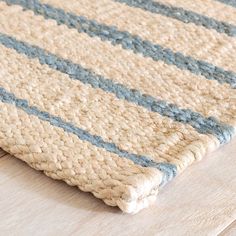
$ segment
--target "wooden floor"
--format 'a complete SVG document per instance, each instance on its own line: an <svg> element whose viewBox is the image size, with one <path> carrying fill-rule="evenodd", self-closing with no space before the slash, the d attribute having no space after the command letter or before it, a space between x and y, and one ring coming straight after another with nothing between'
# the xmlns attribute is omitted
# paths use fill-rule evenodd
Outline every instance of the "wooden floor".
<svg viewBox="0 0 236 236"><path fill-rule="evenodd" d="M121 213L117 208L108 207L101 201L95 198L91 194L82 192L59 181L52 180L41 173L34 170L21 161L1 151L0 152L0 235L18 235L22 236L27 235L90 235L112 235L116 236L125 235L169 235L173 236L183 235L198 236L213 235L236 235L236 138L231 143L223 147L200 162L196 163L173 181L162 189L156 203L153 207L142 211L136 215L129 215Z"/></svg>

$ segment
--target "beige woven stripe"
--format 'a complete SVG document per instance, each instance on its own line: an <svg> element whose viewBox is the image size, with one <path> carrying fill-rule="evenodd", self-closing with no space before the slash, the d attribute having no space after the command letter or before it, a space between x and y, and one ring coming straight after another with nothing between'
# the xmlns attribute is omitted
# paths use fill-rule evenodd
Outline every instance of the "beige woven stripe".
<svg viewBox="0 0 236 236"><path fill-rule="evenodd" d="M230 6L214 0L194 0L196 1L190 0L154 0L154 1L165 4L169 4L176 7L181 7L187 10L193 11L198 13L215 19L221 21L226 22L232 24L236 24L236 8Z"/></svg>
<svg viewBox="0 0 236 236"><path fill-rule="evenodd" d="M5 104L0 101L0 145L6 151L26 162L35 169L42 170L49 176L55 179L65 180L68 184L78 186L81 190L91 192L97 197L102 199L109 205L118 205L123 211L133 213L149 205L149 203L154 201L157 193L157 189L161 179L161 172L152 168L144 168L136 165L127 159L121 158L114 154L109 153L102 149L94 146L87 142L82 141L72 134L67 134L60 128L53 127L47 122L39 120L37 117L28 115L23 111L19 110L13 105Z"/></svg>
<svg viewBox="0 0 236 236"><path fill-rule="evenodd" d="M3 11L0 15L0 31L11 35L19 39L46 49L63 57L69 59L106 77L124 84L130 88L134 88L140 91L176 104L181 107L188 108L201 113L206 116L213 116L229 124L235 125L236 108L235 95L235 90L231 89L227 84L221 85L216 81L211 81L194 75L187 71L180 70L174 66L169 66L161 62L156 62L148 58L144 58L129 51L121 49L119 46L115 47L109 43L100 41L96 38L91 38L84 34L80 34L75 30L68 29L66 26L57 26L55 21L44 20L41 16L34 16L33 12L29 11L22 12L20 6L8 6L4 3L0 3L0 9ZM26 30L25 24L29 25Z"/></svg>
<svg viewBox="0 0 236 236"><path fill-rule="evenodd" d="M203 135L198 133L190 126L175 122L170 119L148 111L142 107L138 107L123 100L119 100L111 94L106 93L99 89L95 89L85 85L78 81L72 80L66 75L39 64L37 60L31 60L22 55L18 54L13 50L0 46L0 77L1 75L0 85L20 98L27 99L31 104L36 106L43 110L60 117L68 122L72 122L79 127L88 131L93 134L101 136L106 141L114 143L124 150L138 154L152 156L157 162L170 162L177 165L179 169L183 169L197 159L201 159L208 151L215 149L219 142L211 136Z"/></svg>
<svg viewBox="0 0 236 236"><path fill-rule="evenodd" d="M109 0L92 1L88 0L72 0L68 1L48 0L43 0L40 2L48 3L54 6L59 7L67 11L75 13L79 15L83 15L91 19L97 20L98 22L116 26L121 30L125 30L140 36L144 39L150 40L163 46L170 48L175 51L184 53L184 54L192 56L198 59L205 60L219 66L236 72L235 60L236 61L236 39L227 35L218 33L214 30L209 30L204 27L191 24L186 24L177 20L161 15L151 13L137 8L133 8L126 5Z"/></svg>

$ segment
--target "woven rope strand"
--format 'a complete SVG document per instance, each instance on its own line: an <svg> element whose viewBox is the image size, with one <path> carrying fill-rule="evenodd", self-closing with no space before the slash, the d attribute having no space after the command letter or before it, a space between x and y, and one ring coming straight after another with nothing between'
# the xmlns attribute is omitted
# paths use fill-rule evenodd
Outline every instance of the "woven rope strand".
<svg viewBox="0 0 236 236"><path fill-rule="evenodd" d="M92 192L96 197L101 199L107 204L113 206L118 206L124 211L130 213L135 213L141 209L146 207L155 201L161 179L161 172L153 168L143 167L136 165L131 161L127 159L118 157L117 155L107 152L103 149L92 145L88 142L80 140L77 136L71 133L66 133L60 128L50 125L50 123L42 120L33 115L28 115L27 113L13 105L0 102L0 117L2 122L0 124L0 144L3 149L26 162L32 167L38 170L42 170L47 175L55 179L66 181L70 185L77 186L82 190L88 192Z"/></svg>
<svg viewBox="0 0 236 236"><path fill-rule="evenodd" d="M59 0L0 0L0 120L0 148L26 162L32 167L55 179L63 180L70 185L79 187L83 191L90 192L108 205L115 206L128 213L134 213L148 206L155 201L159 188L190 165L232 138L235 133L236 123L236 79L235 60L236 44L235 37L227 34L234 24L231 20L234 11L234 7L212 0L208 0L202 9L198 9L187 0L178 4L171 0L164 1L160 0L102 0L98 1L80 0L63 1ZM220 9L230 9L227 16L217 15ZM211 12L204 12L209 4L215 9ZM226 32L220 32L225 25ZM203 4L202 0L197 3Z"/></svg>
<svg viewBox="0 0 236 236"><path fill-rule="evenodd" d="M218 1L228 5L230 5L236 8L236 1L234 0L216 0L214 1Z"/></svg>
<svg viewBox="0 0 236 236"><path fill-rule="evenodd" d="M235 25L236 25L236 18L235 20L236 9L235 9L229 5L222 4L221 2L218 2L214 0L200 0L196 1L188 0L156 0L157 2L174 6L177 6L183 8L187 10L193 11L209 17ZM212 7L212 4L214 4L214 7ZM227 12L227 14L224 13Z"/></svg>
<svg viewBox="0 0 236 236"><path fill-rule="evenodd" d="M29 45L23 42L18 41L10 37L0 33L0 42L7 47L16 49L19 53L23 53L30 58L38 58L41 64L46 64L52 68L68 74L72 79L77 79L86 84L90 84L95 88L100 88L105 91L114 93L119 99L124 99L130 102L133 102L150 110L177 121L189 124L193 127L199 132L204 134L209 133L216 136L222 144L226 142L230 141L234 133L234 128L225 124L220 123L214 117L206 118L202 117L199 113L193 112L188 109L179 109L176 105L172 104L168 104L164 101L159 101L152 97L148 95L143 95L138 91L130 90L122 85L115 84L110 80L103 78L99 75L95 75L94 73L83 68L79 65L77 65L68 60L65 60L56 56L37 47Z"/></svg>
<svg viewBox="0 0 236 236"><path fill-rule="evenodd" d="M36 16L30 11L22 11L21 7L15 5L10 7L4 3L0 3L1 8L3 12L0 16L0 21L5 22L4 25L0 25L0 31L6 34L28 43L42 48L48 51L52 51L59 56L65 59L72 60L73 62L93 71L97 74L101 75L106 78L111 78L116 83L122 84L130 88L138 90L143 94L148 94L161 100L176 104L178 107L187 108L199 113L206 117L212 116L223 122L234 126L236 121L232 120L236 113L236 106L233 98L235 91L226 84L220 84L213 80L207 80L173 66L169 66L160 61L154 61L148 58L143 58L142 56L112 45L110 43L101 41L97 38L92 38L83 33L79 33L75 30L72 30L63 25L58 26L54 20L46 20L41 16ZM27 23L29 25L26 30ZM54 38L58 40L50 40Z"/></svg>
<svg viewBox="0 0 236 236"><path fill-rule="evenodd" d="M230 71L226 71L209 63L204 61L196 60L189 56L185 56L181 53L176 53L169 49L163 48L162 46L154 44L150 41L144 40L137 36L134 36L127 32L123 32L118 30L114 27L107 26L102 24L100 24L93 20L89 20L84 17L79 16L69 13L67 13L61 9L54 8L50 5L42 4L35 0L33 2L25 0L0 0L10 4L18 4L27 9L33 10L37 14L43 15L46 19L50 18L56 20L60 24L66 24L70 28L76 28L79 32L83 32L88 34L89 36L93 37L97 36L104 40L110 41L114 44L122 45L123 49L131 50L135 53L140 53L155 60L163 60L166 64L174 65L183 70L188 70L193 73L199 75L199 74L203 75L206 79L212 79L216 80L221 83L226 83L230 84L234 88L236 88L236 74Z"/></svg>
<svg viewBox="0 0 236 236"><path fill-rule="evenodd" d="M183 170L195 160L200 160L205 154L214 139L212 135L200 135L191 126L187 126L179 122L175 122L156 113L152 113L139 106L134 106L130 103L123 100L116 99L112 94L87 86L77 80L70 80L68 76L39 63L37 59L30 59L25 56L5 47L0 45L0 59L2 62L0 69L3 73L3 77L0 81L0 86L6 88L18 98L25 99L33 106L39 107L38 109L47 111L55 116L59 116L66 122L70 122L94 135L103 137L103 141L116 143L119 148L139 155L143 155L151 157L156 162L167 162L175 164L179 170ZM192 155L187 158L183 152L187 150L191 150ZM12 71L18 71L18 74L12 75ZM12 61L17 61L17 64L12 64ZM215 138L217 144L214 147L219 145ZM199 147L196 150L195 146Z"/></svg>
<svg viewBox="0 0 236 236"><path fill-rule="evenodd" d="M69 5L65 1L52 0L41 0L41 2L57 8L62 9L67 12L72 13L78 16L83 16L90 20L94 20L100 24L108 26L115 26L120 32L128 32L133 36L138 35L141 39L171 50L174 52L180 52L186 56L190 56L195 59L202 61L208 62L218 67L223 68L226 70L235 72L235 67L233 61L236 60L234 53L236 50L235 38L219 33L216 31L201 27L196 25L183 23L172 18L157 14L152 13L138 8L128 6L128 5L110 0L103 0L93 3L88 0L71 0ZM169 27L165 27L162 22L166 22Z"/></svg>
<svg viewBox="0 0 236 236"><path fill-rule="evenodd" d="M86 131L74 126L73 124L63 121L60 117L56 117L52 115L47 112L38 110L38 108L30 106L26 100L20 99L15 97L15 95L8 92L3 88L0 87L0 98L2 102L13 104L24 111L29 114L34 115L43 120L48 122L52 125L64 129L64 131L69 132L75 134L79 138L87 141L96 146L100 148L104 148L106 151L114 153L121 157L126 158L132 160L136 164L140 165L144 167L153 167L158 169L164 173L163 178L161 185L164 185L174 177L176 176L176 171L177 171L176 167L172 164L166 163L156 163L152 160L147 157L126 152L128 151L121 150L113 143L104 142L102 138L98 136L92 135Z"/></svg>
<svg viewBox="0 0 236 236"><path fill-rule="evenodd" d="M149 0L114 0L116 1L127 4L127 5L136 7L149 11L153 13L160 14L179 20L185 23L193 23L197 25L200 25L209 29L213 29L220 33L224 33L230 36L235 37L236 35L236 26L225 22L221 22L219 21L205 16L192 11L186 10L182 8L178 7L171 6L165 5L161 3Z"/></svg>

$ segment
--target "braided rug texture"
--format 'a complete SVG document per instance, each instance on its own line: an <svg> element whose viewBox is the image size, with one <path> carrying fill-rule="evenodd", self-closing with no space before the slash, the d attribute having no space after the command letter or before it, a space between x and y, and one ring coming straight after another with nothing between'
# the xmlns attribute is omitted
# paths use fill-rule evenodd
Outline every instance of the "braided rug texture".
<svg viewBox="0 0 236 236"><path fill-rule="evenodd" d="M0 147L38 170L55 179L63 180L70 185L77 186L83 191L89 192L109 205L118 207L124 212L135 213L153 203L156 199L159 188L171 180L193 162L200 159L221 145L230 141L234 135L236 124L236 0L69 0L0 0Z"/></svg>

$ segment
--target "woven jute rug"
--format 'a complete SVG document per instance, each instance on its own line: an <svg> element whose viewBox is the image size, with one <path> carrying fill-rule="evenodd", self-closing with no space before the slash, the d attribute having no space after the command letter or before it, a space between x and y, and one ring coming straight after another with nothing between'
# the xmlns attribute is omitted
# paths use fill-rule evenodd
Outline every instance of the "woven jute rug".
<svg viewBox="0 0 236 236"><path fill-rule="evenodd" d="M162 187L195 161L201 159L209 152L230 141L235 133L236 121L236 1L230 0L104 0L0 0L0 147L11 154L53 178L62 180L101 199L108 205L117 206L124 212L135 213L153 203L158 204L157 193Z"/></svg>

